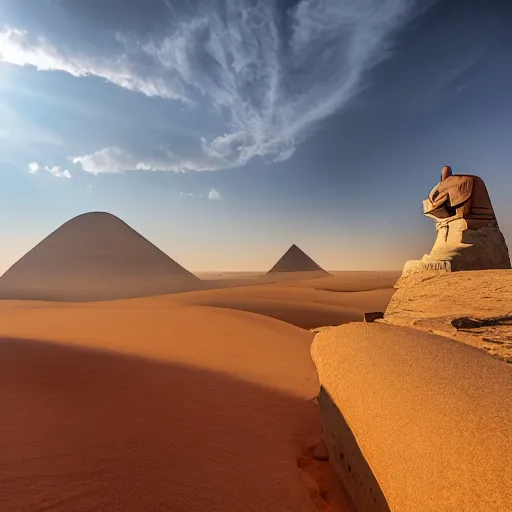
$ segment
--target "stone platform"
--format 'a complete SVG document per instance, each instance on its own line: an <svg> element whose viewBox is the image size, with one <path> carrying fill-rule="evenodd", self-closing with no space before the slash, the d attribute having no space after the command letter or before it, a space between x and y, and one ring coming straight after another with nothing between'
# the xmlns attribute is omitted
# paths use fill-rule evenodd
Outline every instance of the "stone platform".
<svg viewBox="0 0 512 512"><path fill-rule="evenodd" d="M484 350L501 359L512 362L512 323L508 319L512 313L512 269L458 272L441 272L433 270L411 273L401 278L396 284L397 290L392 297L382 320L376 321L395 325L411 327L449 337ZM473 319L473 322L463 321L464 318Z"/></svg>

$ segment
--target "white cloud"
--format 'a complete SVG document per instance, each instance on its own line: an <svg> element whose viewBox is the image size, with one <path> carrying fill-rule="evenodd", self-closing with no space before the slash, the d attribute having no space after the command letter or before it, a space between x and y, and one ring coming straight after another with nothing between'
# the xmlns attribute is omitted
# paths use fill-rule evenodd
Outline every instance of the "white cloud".
<svg viewBox="0 0 512 512"><path fill-rule="evenodd" d="M179 196L186 197L202 198L205 196L202 194L188 193L180 192Z"/></svg>
<svg viewBox="0 0 512 512"><path fill-rule="evenodd" d="M35 174L39 171L40 167L38 163L36 162L32 162L28 164L29 172L31 174Z"/></svg>
<svg viewBox="0 0 512 512"><path fill-rule="evenodd" d="M208 194L206 196L203 194L190 193L180 192L180 196L184 197L203 198L207 198L208 200L215 201L219 201L223 200L223 197L216 189L212 188Z"/></svg>
<svg viewBox="0 0 512 512"><path fill-rule="evenodd" d="M209 193L208 195L208 199L210 200L217 201L223 200L223 198L222 196L216 189L212 188Z"/></svg>
<svg viewBox="0 0 512 512"><path fill-rule="evenodd" d="M46 165L42 168L54 176L58 178L64 178L69 179L73 177L67 169L63 170L58 166L48 166ZM35 174L41 169L41 165L36 162L32 162L28 164L29 172L31 174Z"/></svg>
<svg viewBox="0 0 512 512"><path fill-rule="evenodd" d="M175 172L200 171L214 170L223 166L221 162L221 157L211 155L200 154L194 158L188 157L177 156L165 149L154 151L152 155L136 155L132 152L126 151L116 147L108 147L90 154L85 155L72 158L72 163L81 165L84 171L89 172L96 175L100 173L120 173L132 171L170 171ZM229 162L225 162L225 167L229 166Z"/></svg>
<svg viewBox="0 0 512 512"><path fill-rule="evenodd" d="M202 171L242 166L257 156L276 162L291 158L299 143L312 133L321 121L341 108L365 85L366 73L391 54L393 34L424 6L417 0L302 0L285 15L276 3L265 0L225 0L221 10L212 2L203 2L192 16L172 18L165 37L139 38L132 34L117 33L114 41L117 55L99 46L88 46L78 51L66 50L67 46L51 43L52 35L45 38L16 28L0 28L0 60L21 66L31 65L41 70L60 70L75 76L97 76L130 90L153 96L193 103L209 104L222 120L229 119L224 132L202 141L194 158L171 153L156 155L134 154L119 148L106 148L87 155L74 157L73 161L89 173L120 172L133 170Z"/></svg>
<svg viewBox="0 0 512 512"><path fill-rule="evenodd" d="M130 60L130 55L118 55L113 58L102 57L101 52L96 56L84 53L70 54L56 48L47 38L31 34L27 31L16 28L4 27L0 32L0 61L20 66L33 66L42 71L63 71L76 77L95 76L103 78L112 83L127 89L140 92L148 96L156 96L164 98L186 100L185 96L173 90L172 82L158 75L148 76L138 72L136 62Z"/></svg>
<svg viewBox="0 0 512 512"><path fill-rule="evenodd" d="M58 178L64 178L68 179L73 178L71 174L67 169L63 170L58 166L50 166L44 165L43 169L54 176ZM35 174L42 168L37 162L32 162L28 165L30 174Z"/></svg>

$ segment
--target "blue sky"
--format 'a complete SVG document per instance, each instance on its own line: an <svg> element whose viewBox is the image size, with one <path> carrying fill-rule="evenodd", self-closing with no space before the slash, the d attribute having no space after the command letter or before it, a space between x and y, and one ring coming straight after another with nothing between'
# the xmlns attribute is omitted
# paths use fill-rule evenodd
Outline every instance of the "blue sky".
<svg viewBox="0 0 512 512"><path fill-rule="evenodd" d="M512 240L511 172L512 86L512 7L508 1L406 0L221 0L211 2L156 0L0 0L0 229L0 272L63 222L85 211L102 210L116 214L190 270L255 270L270 268L291 243L296 243L328 269L400 269L406 259L420 258L433 244L434 226L421 215L421 201L435 183L443 165L451 164L455 172L478 174L487 182L504 236Z"/></svg>

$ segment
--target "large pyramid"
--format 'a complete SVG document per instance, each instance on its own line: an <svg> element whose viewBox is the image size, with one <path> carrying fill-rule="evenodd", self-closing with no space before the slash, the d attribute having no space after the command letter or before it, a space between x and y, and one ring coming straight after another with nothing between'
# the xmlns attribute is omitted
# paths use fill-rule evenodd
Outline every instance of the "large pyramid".
<svg viewBox="0 0 512 512"><path fill-rule="evenodd" d="M184 291L199 288L201 281L117 217L107 213L96 212L80 215L67 222L39 243L8 270L0 279L0 299L17 299L81 301L107 300Z"/></svg>
<svg viewBox="0 0 512 512"><path fill-rule="evenodd" d="M327 272L323 269L297 246L298 245L293 244L274 266L270 270L268 274L287 272L321 272L327 274Z"/></svg>

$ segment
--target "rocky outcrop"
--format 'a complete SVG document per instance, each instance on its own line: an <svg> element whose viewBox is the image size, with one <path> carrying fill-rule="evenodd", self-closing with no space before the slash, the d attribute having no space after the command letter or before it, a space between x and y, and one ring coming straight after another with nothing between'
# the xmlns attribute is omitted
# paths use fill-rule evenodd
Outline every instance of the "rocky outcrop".
<svg viewBox="0 0 512 512"><path fill-rule="evenodd" d="M324 434L329 457L343 485L360 512L466 512L509 512L512 501L512 467L510 463L510 434L512 427L512 371L508 365L489 356L483 352L446 338L406 328L376 323L353 323L325 330L316 335L312 348L312 356L317 369L321 386L319 401Z"/></svg>
<svg viewBox="0 0 512 512"><path fill-rule="evenodd" d="M465 272L443 273L432 271L412 274L402 277L396 285L397 290L391 299L385 312L383 321L391 324L411 327L447 336L482 349L502 359L512 361L512 325L508 325L506 320L512 312L512 270L486 270ZM472 325L459 321L463 318L472 318L476 320ZM478 323L478 319L492 321Z"/></svg>

